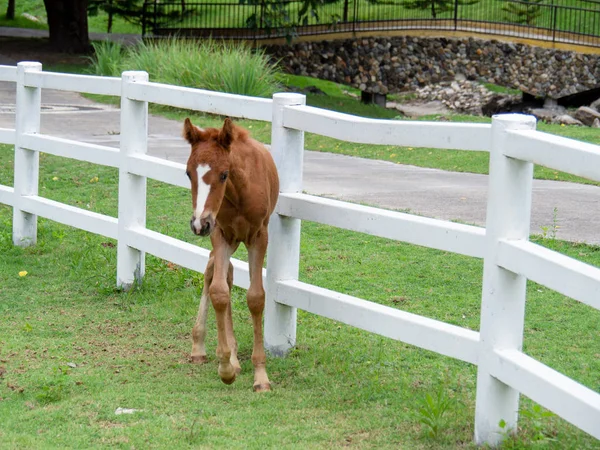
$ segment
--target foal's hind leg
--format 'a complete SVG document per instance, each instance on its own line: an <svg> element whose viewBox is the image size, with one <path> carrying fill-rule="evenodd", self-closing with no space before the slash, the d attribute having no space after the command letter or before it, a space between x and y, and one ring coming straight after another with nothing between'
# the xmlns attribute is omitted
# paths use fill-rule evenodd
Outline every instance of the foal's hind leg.
<svg viewBox="0 0 600 450"><path fill-rule="evenodd" d="M204 282L197 319L192 331L192 336L193 342L191 354L191 359L193 363L205 363L208 359L206 355L205 343L206 331L206 322L209 304L209 287L212 282L214 270L214 261L211 256L207 265L204 275Z"/></svg>
<svg viewBox="0 0 600 450"><path fill-rule="evenodd" d="M271 390L271 386L266 369L266 357L263 340L263 325L262 320L265 301L265 293L262 280L262 268L267 246L267 228L262 228L253 246L248 246L248 255L250 278L250 286L247 292L247 302L252 317L254 336L254 342L252 356L252 362L254 366L254 382L253 387L255 392L263 392Z"/></svg>

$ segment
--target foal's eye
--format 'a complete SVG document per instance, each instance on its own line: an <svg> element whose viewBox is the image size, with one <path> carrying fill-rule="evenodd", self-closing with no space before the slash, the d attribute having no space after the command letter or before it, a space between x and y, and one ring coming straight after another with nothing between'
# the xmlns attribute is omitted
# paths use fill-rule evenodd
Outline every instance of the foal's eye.
<svg viewBox="0 0 600 450"><path fill-rule="evenodd" d="M220 176L220 180L221 182L225 182L227 179L228 175L228 171L223 171L225 172L222 172Z"/></svg>

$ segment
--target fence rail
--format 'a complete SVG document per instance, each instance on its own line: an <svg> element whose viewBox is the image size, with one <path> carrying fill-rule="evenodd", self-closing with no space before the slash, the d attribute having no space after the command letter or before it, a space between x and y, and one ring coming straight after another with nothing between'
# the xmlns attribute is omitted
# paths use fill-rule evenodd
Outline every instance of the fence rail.
<svg viewBox="0 0 600 450"><path fill-rule="evenodd" d="M145 2L144 9L143 33L147 38L176 34L180 36L211 36L219 38L229 38L258 40L271 38L351 32L381 31L419 29L428 30L465 31L593 46L600 46L600 2L587 2L582 6L575 0L547 0L539 3L523 0L481 0L474 3L455 0L450 4L443 2L421 2L423 8L411 8L408 1L396 0L381 2L366 0L340 0L336 2L325 2L318 7L316 16L309 14L300 21L296 18L303 2L299 0L277 2L266 0L251 0L243 4L238 1L228 0L207 2L153 1Z"/></svg>
<svg viewBox="0 0 600 450"><path fill-rule="evenodd" d="M125 288L144 275L145 252L198 272L206 269L209 251L145 228L146 177L188 188L184 165L146 155L148 101L207 112L272 121L271 149L280 175L281 196L271 220L267 269L262 272L266 280L265 345L273 354L284 354L295 344L297 308L477 365L478 369L475 421L475 441L497 445L506 429L517 429L519 391L600 440L600 395L522 353L524 308L527 278L600 310L600 269L528 242L533 166L532 160L600 180L600 147L536 132L534 117L517 115L496 115L490 125L373 120L307 107L301 94L276 94L271 101L151 83L144 72L124 72L120 79L43 73L38 63L20 63L17 68L0 65L0 81L16 81L17 103L15 129L0 129L0 143L15 144L14 187L0 185L0 202L13 207L13 244L23 246L36 244L38 216L117 240L117 284ZM305 131L365 142L406 146L479 149L490 151L490 166L487 229L393 212L302 194L302 161ZM301 220L308 220L484 259L481 324L477 332L298 281L300 229ZM121 149L117 150L39 134L40 88L121 93ZM119 168L119 217L111 217L55 202L38 195L39 151ZM234 284L248 288L248 264L234 259Z"/></svg>

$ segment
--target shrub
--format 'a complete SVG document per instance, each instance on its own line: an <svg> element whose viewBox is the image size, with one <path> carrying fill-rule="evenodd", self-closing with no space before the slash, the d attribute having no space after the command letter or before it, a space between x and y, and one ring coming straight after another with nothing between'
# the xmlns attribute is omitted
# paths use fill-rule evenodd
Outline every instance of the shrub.
<svg viewBox="0 0 600 450"><path fill-rule="evenodd" d="M148 72L151 81L251 96L269 97L280 88L276 80L279 69L272 63L262 50L253 50L247 46L218 42L212 40L198 41L178 39L170 39L151 42L143 42L131 47L123 49L119 44L105 42L93 45L96 51L92 66L95 74L117 76L124 70L142 70Z"/></svg>
<svg viewBox="0 0 600 450"><path fill-rule="evenodd" d="M94 74L105 76L119 76L124 57L122 45L118 43L109 41L94 42L93 45L95 56L91 58L91 69Z"/></svg>

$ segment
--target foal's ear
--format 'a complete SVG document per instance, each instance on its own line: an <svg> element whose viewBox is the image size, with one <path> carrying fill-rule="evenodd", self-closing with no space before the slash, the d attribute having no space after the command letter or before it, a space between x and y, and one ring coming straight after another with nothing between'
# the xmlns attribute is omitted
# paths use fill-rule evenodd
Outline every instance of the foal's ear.
<svg viewBox="0 0 600 450"><path fill-rule="evenodd" d="M189 118L186 118L184 123L183 132L183 137L192 145L204 139L203 134L204 130L197 127L192 124Z"/></svg>
<svg viewBox="0 0 600 450"><path fill-rule="evenodd" d="M234 139L234 125L231 119L227 117L224 122L222 129L221 129L217 138L217 141L224 149L229 150L231 144Z"/></svg>

